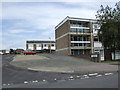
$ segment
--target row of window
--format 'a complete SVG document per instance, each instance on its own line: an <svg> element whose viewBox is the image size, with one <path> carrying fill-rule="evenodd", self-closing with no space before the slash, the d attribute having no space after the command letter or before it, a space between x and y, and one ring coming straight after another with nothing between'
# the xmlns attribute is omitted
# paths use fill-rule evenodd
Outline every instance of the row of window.
<svg viewBox="0 0 120 90"><path fill-rule="evenodd" d="M78 33L76 32L81 33L90 33L90 29L81 29L75 28L71 28L70 30L71 32L75 32Z"/></svg>
<svg viewBox="0 0 120 90"><path fill-rule="evenodd" d="M44 47L47 47L48 46L48 44L41 45L41 44L37 45L37 47L41 47L44 46ZM33 44L29 44L30 47L32 47L33 46ZM55 45L54 44L51 44L52 47L54 47ZM50 44L49 44L50 45Z"/></svg>
<svg viewBox="0 0 120 90"><path fill-rule="evenodd" d="M71 36L71 41L89 41L89 36Z"/></svg>
<svg viewBox="0 0 120 90"><path fill-rule="evenodd" d="M90 44L86 43L71 43L72 48L74 46L86 47L90 47Z"/></svg>
<svg viewBox="0 0 120 90"><path fill-rule="evenodd" d="M89 52L89 50L84 50L72 49L71 52L72 55L77 55L84 54L88 54Z"/></svg>
<svg viewBox="0 0 120 90"><path fill-rule="evenodd" d="M71 22L70 26L75 27L88 27L88 23L83 23Z"/></svg>

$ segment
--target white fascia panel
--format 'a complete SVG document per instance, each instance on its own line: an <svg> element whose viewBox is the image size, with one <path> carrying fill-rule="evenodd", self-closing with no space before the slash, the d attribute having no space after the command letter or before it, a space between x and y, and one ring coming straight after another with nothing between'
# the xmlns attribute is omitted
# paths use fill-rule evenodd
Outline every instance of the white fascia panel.
<svg viewBox="0 0 120 90"><path fill-rule="evenodd" d="M51 47L51 49L55 50L55 47Z"/></svg>
<svg viewBox="0 0 120 90"><path fill-rule="evenodd" d="M102 47L102 43L100 42L94 42L94 47Z"/></svg>
<svg viewBox="0 0 120 90"><path fill-rule="evenodd" d="M37 50L41 50L43 48L39 47L36 47Z"/></svg>
<svg viewBox="0 0 120 90"><path fill-rule="evenodd" d="M74 28L83 29L91 29L88 27L76 27L70 26L70 28Z"/></svg>
<svg viewBox="0 0 120 90"><path fill-rule="evenodd" d="M33 47L28 47L28 49L33 50Z"/></svg>
<svg viewBox="0 0 120 90"><path fill-rule="evenodd" d="M90 41L71 41L71 43L90 43Z"/></svg>

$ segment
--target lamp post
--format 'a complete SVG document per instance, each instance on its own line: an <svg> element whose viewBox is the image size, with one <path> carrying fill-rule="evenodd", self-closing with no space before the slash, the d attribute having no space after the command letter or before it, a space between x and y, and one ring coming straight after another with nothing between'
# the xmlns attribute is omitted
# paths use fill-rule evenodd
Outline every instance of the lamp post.
<svg viewBox="0 0 120 90"><path fill-rule="evenodd" d="M51 38L49 36L50 42L50 54L51 52Z"/></svg>

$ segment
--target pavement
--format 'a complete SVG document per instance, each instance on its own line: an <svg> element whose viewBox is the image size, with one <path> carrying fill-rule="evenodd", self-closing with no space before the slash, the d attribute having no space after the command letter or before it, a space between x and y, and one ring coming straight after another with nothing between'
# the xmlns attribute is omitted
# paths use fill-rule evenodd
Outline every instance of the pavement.
<svg viewBox="0 0 120 90"><path fill-rule="evenodd" d="M85 73L94 72L99 72L114 71L118 71L118 65L107 64L101 63L97 63L86 60L85 59L77 58L70 56L63 55L47 54L42 54L44 55L40 54L42 55L30 55L32 56L28 55L28 56L23 55L19 55L14 58L12 62L9 62L13 65L18 67L25 68L30 70L41 71L57 72L67 72L71 73L76 72L82 73L87 72Z"/></svg>

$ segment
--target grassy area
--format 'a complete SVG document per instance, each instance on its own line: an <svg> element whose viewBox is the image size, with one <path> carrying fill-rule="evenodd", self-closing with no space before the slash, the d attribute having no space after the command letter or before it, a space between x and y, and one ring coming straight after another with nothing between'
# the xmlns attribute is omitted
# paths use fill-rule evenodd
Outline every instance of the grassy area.
<svg viewBox="0 0 120 90"><path fill-rule="evenodd" d="M116 62L120 63L120 60L113 60L111 61L103 61L100 63L111 63Z"/></svg>

